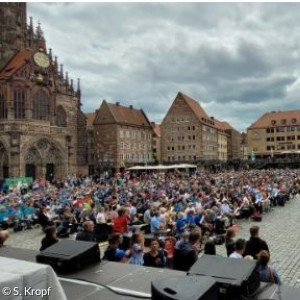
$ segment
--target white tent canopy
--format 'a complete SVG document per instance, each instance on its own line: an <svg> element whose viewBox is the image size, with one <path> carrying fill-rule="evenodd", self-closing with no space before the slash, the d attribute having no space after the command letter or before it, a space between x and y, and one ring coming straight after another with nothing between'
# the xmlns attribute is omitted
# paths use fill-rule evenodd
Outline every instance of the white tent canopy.
<svg viewBox="0 0 300 300"><path fill-rule="evenodd" d="M129 170L160 170L177 169L196 169L197 167L197 165L187 164L177 164L173 165L165 165L147 166L134 166L127 169Z"/></svg>

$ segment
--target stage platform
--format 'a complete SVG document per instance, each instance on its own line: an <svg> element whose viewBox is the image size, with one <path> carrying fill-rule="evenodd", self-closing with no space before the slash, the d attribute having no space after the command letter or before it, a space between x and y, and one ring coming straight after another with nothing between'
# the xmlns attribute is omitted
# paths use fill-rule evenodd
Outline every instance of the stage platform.
<svg viewBox="0 0 300 300"><path fill-rule="evenodd" d="M95 284L106 285L118 292L125 293L129 293L151 298L151 281L155 279L162 279L173 276L186 276L185 272L176 271L167 269L154 268L102 261L103 262L90 265L79 271L68 274L57 274L59 277L68 299L100 299L113 299L117 300L122 299L134 299L131 297L119 296L100 286L96 286ZM0 256L35 262L35 258L39 251L30 250L8 247L0 248Z"/></svg>
<svg viewBox="0 0 300 300"><path fill-rule="evenodd" d="M119 295L101 286L105 285L111 288L118 293L130 293L133 295L151 298L151 281L176 276L186 276L186 273L172 270L146 267L110 262L102 262L96 264L90 265L79 271L68 274L57 274L68 299L77 300L94 300L98 299L113 300L128 300L137 299L129 296ZM279 292L278 285L262 283L260 288L261 292L256 296L256 300L300 300L300 289L281 286ZM0 256L34 262L36 261L35 257L40 252L36 251L9 247L2 247L0 250Z"/></svg>

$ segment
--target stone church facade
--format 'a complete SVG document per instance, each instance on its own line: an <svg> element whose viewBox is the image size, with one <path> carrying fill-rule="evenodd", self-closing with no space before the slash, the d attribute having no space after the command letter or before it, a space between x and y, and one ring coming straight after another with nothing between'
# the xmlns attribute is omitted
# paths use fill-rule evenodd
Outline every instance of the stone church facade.
<svg viewBox="0 0 300 300"><path fill-rule="evenodd" d="M47 50L45 40L40 25L34 29L31 18L29 26L26 21L26 3L18 3L0 3L0 178L26 176L37 178L63 178L69 174L87 174L88 170L87 153L88 155L87 142L86 118L81 109L81 95L79 79L75 90L73 80L69 80L69 75L63 71L63 65L58 65L57 57L53 57L51 49Z"/></svg>

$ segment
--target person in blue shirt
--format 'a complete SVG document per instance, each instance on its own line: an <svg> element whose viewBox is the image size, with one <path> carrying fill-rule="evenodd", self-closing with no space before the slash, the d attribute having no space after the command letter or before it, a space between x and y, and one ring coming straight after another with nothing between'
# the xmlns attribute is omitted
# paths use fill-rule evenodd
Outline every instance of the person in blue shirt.
<svg viewBox="0 0 300 300"><path fill-rule="evenodd" d="M260 281L262 282L266 282L271 283L280 284L280 280L277 272L274 268L268 265L269 264L270 256L269 252L265 250L263 250L258 254L257 269L259 273Z"/></svg>
<svg viewBox="0 0 300 300"><path fill-rule="evenodd" d="M0 207L0 223L2 223L8 220L8 215L9 217L8 211L4 205Z"/></svg>
<svg viewBox="0 0 300 300"><path fill-rule="evenodd" d="M151 229L151 233L157 233L162 229L162 225L161 223L159 211L157 211L157 210L153 212L153 215L151 219L150 225Z"/></svg>
<svg viewBox="0 0 300 300"><path fill-rule="evenodd" d="M186 220L184 218L184 214L179 212L178 217L176 221L176 235L178 236L182 234L183 233L184 233L186 226Z"/></svg>
<svg viewBox="0 0 300 300"><path fill-rule="evenodd" d="M199 212L198 211L195 217L194 221L196 225L196 226L200 227L202 218L204 216Z"/></svg>
<svg viewBox="0 0 300 300"><path fill-rule="evenodd" d="M187 211L186 220L186 227L187 227L189 231L193 230L196 226L195 222L194 211L195 210L191 209Z"/></svg>
<svg viewBox="0 0 300 300"><path fill-rule="evenodd" d="M177 214L178 213L182 210L183 206L180 200L179 199L175 199L174 202L175 202L174 206L174 210Z"/></svg>

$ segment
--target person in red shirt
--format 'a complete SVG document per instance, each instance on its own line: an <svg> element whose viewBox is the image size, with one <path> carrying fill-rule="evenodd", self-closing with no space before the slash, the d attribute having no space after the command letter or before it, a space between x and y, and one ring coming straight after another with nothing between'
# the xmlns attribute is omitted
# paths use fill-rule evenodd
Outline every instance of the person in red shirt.
<svg viewBox="0 0 300 300"><path fill-rule="evenodd" d="M115 218L113 227L113 231L119 233L123 234L124 233L128 231L128 216L126 215L126 211L124 208L120 208L118 211L118 217Z"/></svg>

